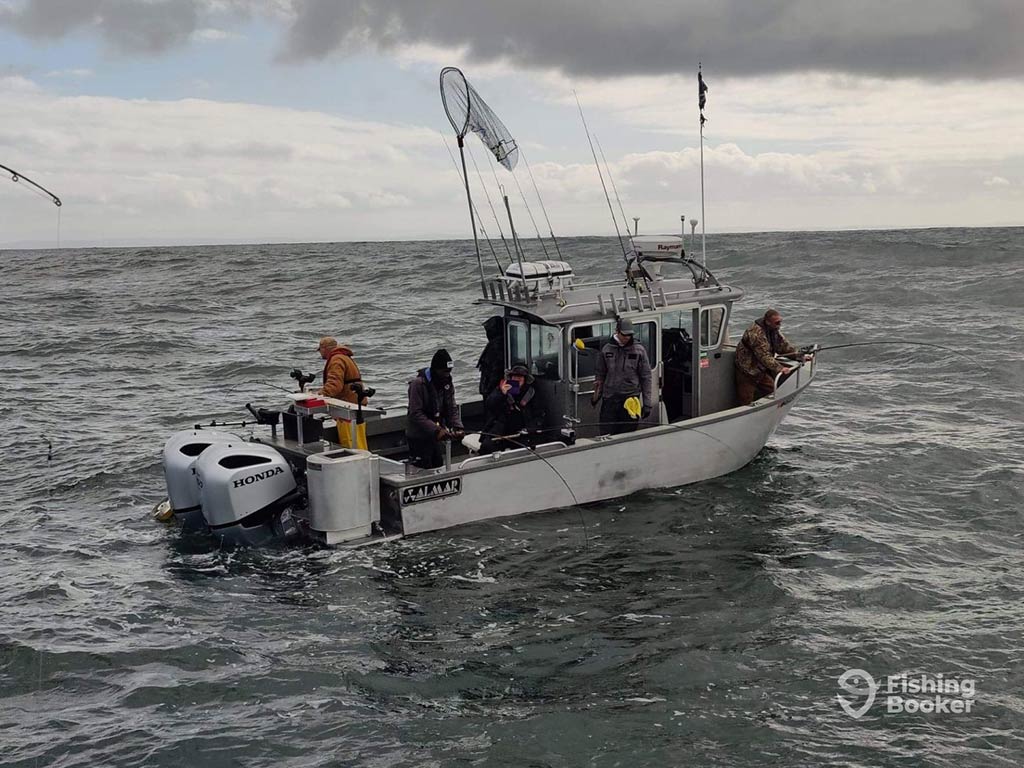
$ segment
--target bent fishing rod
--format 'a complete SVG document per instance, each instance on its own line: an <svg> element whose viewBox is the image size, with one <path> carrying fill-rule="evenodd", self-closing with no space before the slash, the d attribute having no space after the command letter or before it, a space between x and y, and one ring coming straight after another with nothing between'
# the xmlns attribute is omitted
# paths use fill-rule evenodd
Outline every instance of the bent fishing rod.
<svg viewBox="0 0 1024 768"><path fill-rule="evenodd" d="M11 181L16 182L23 181L35 188L45 195L48 196L55 206L62 207L62 202L57 195L23 174L7 166L0 164L0 169L11 174Z"/></svg>
<svg viewBox="0 0 1024 768"><path fill-rule="evenodd" d="M854 347L881 345L898 345L931 347L964 357L971 357L963 352L940 344L934 343L898 339L894 340L885 340L856 342L825 346L814 344L802 347L794 354L815 354L822 351ZM782 355L783 358L791 355Z"/></svg>

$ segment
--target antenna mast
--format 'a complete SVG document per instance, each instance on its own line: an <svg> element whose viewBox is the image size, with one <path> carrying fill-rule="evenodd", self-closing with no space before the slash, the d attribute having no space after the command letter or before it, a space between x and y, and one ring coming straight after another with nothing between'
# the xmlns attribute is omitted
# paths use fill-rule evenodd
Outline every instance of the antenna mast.
<svg viewBox="0 0 1024 768"><path fill-rule="evenodd" d="M706 93L709 89L702 77L702 69L700 61L698 67L698 94L699 112L700 146L701 186L701 215L702 237L702 262L706 266L706 223L704 181L703 127L706 121L703 111L706 103Z"/></svg>

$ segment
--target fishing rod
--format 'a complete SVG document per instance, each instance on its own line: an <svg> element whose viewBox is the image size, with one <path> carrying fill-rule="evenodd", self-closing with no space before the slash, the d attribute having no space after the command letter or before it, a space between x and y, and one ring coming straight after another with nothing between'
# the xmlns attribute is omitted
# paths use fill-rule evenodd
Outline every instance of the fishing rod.
<svg viewBox="0 0 1024 768"><path fill-rule="evenodd" d="M288 393L294 393L294 391L264 380L244 380L246 381L239 382L224 390L225 393L229 393L242 386L248 384L257 384L269 387Z"/></svg>
<svg viewBox="0 0 1024 768"><path fill-rule="evenodd" d="M545 258L549 258L548 251L542 237L538 226L522 188L514 171L513 170L512 175L529 217L534 227L538 241L541 245Z"/></svg>
<svg viewBox="0 0 1024 768"><path fill-rule="evenodd" d="M585 118L578 95L574 89L573 92L592 153L609 209L623 256L625 261L628 261L628 256L618 224L607 189L594 146Z"/></svg>
<svg viewBox="0 0 1024 768"><path fill-rule="evenodd" d="M495 209L478 164L471 149L470 152L470 158L474 165L481 188L483 189L503 244L509 257L509 263L512 264L512 254L502 228L501 223ZM489 152L487 157L491 157Z"/></svg>
<svg viewBox="0 0 1024 768"><path fill-rule="evenodd" d="M505 206L508 218L510 229L510 234L518 263L519 263L524 290L526 289L526 278L522 268L523 259L525 254L516 232L508 196L505 191L504 187L498 179L493 157L490 152L487 154L491 170ZM470 147L470 156L476 168L475 157ZM510 252L510 267L513 263ZM510 167L510 172L514 173ZM481 185L483 181L481 177Z"/></svg>
<svg viewBox="0 0 1024 768"><path fill-rule="evenodd" d="M62 201L57 195L23 174L7 166L0 164L0 169L11 174L11 181L16 183L20 181L23 181L30 185L29 190L35 194L49 199L57 208L57 224L56 239L57 247L60 248L61 244L61 211Z"/></svg>
<svg viewBox="0 0 1024 768"><path fill-rule="evenodd" d="M953 354L967 358L971 357L963 352L940 344L906 340L882 340L880 341L872 341L848 343L821 347L816 345L810 345L810 347L805 347L800 350L805 354L829 350L853 347L881 345L899 345L922 346L940 349ZM812 351L811 347L815 347Z"/></svg>
<svg viewBox="0 0 1024 768"><path fill-rule="evenodd" d="M1 169L11 174L11 181L14 182L24 181L45 195L58 207L62 207L62 202L58 196L23 174L15 170L4 165L0 164Z"/></svg>
<svg viewBox="0 0 1024 768"><path fill-rule="evenodd" d="M473 202L473 207L476 212L476 216L482 233L489 246L498 269L499 273L503 271L492 241L487 234L475 202ZM454 156L443 135L439 134L453 164L457 173L462 181L457 161ZM491 203L486 187L484 187L484 191L491 208L492 212L497 222L497 216ZM499 222L499 232L504 243L504 235L501 231ZM508 249L507 242L504 246ZM479 170L477 170L478 175L479 177Z"/></svg>
<svg viewBox="0 0 1024 768"><path fill-rule="evenodd" d="M530 166L525 154L520 147L520 154L526 166L534 189L541 207L545 219L549 229L549 234L553 242L557 254L560 260L562 257L556 236L555 235L544 203Z"/></svg>
<svg viewBox="0 0 1024 768"><path fill-rule="evenodd" d="M525 254L515 228L509 198L502 185L500 188L508 217L513 244L517 253L519 268L524 290L527 291L527 283L525 270L523 266L523 261Z"/></svg>
<svg viewBox="0 0 1024 768"><path fill-rule="evenodd" d="M629 232L628 221L624 211L610 167L603 151L598 135L594 133L594 140L600 153L601 159L604 164L607 173L622 217L627 235L631 242L631 246L635 253L635 245Z"/></svg>

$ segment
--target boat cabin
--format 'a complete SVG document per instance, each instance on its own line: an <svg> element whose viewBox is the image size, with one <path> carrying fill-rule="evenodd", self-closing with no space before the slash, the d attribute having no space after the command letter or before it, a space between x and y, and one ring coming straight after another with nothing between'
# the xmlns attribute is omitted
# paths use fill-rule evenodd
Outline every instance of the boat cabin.
<svg viewBox="0 0 1024 768"><path fill-rule="evenodd" d="M578 436L591 437L598 433L596 410L589 404L595 383L594 372L600 347L612 337L618 317L632 320L636 340L645 346L652 366L652 395L658 399L647 422L652 425L675 422L735 407L734 348L729 342L728 329L734 303L744 295L741 290L719 284L704 271L673 278L661 276L664 259L638 262L647 274L631 269L630 279L586 283L577 281L568 263L552 261L524 264L522 273L514 264L504 277L488 282L482 302L500 308L505 340L505 368L522 363L532 372L538 392L544 398L553 428L572 424ZM680 240L643 238L662 255L679 261Z"/></svg>

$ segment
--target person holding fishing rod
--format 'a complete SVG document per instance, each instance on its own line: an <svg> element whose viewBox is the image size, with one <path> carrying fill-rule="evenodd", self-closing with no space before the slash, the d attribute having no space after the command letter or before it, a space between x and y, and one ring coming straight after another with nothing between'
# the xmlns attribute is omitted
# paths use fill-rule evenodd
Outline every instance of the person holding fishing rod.
<svg viewBox="0 0 1024 768"><path fill-rule="evenodd" d="M480 454L487 454L511 448L531 447L543 441L547 413L541 398L533 385L535 380L524 365L517 364L507 371L504 376L486 398L484 406L487 419L482 432Z"/></svg>
<svg viewBox="0 0 1024 768"><path fill-rule="evenodd" d="M757 320L746 330L736 351L735 360L737 397L740 405L749 405L755 400L772 393L774 386L774 377L788 369L776 360L776 356L790 356L797 355L798 351L781 333L782 316L777 310L769 308L761 318Z"/></svg>
<svg viewBox="0 0 1024 768"><path fill-rule="evenodd" d="M445 441L460 440L466 435L460 416L452 376L453 361L447 349L437 349L428 368L419 370L416 377L409 382L408 393L408 414L406 430L410 464L423 469L435 469L444 465L441 446Z"/></svg>

